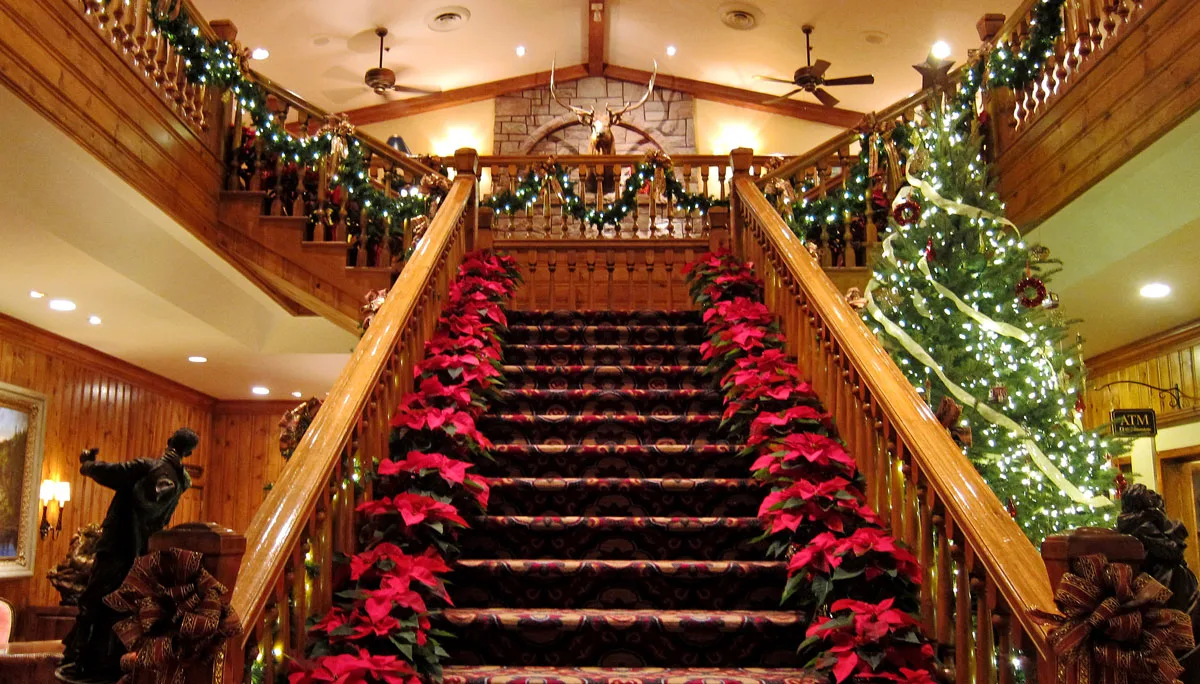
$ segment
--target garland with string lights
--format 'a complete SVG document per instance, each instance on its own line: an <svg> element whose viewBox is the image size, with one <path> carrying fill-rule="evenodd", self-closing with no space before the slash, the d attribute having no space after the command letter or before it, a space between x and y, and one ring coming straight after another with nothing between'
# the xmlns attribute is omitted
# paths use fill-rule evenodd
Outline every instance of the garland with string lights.
<svg viewBox="0 0 1200 684"><path fill-rule="evenodd" d="M570 172L552 159L531 169L524 177L519 177L515 188L502 190L489 198L486 204L498 213L509 215L531 208L541 195L547 181L553 182L558 188L557 193L562 202L564 212L590 226L617 225L629 215L636 203L638 193L655 179L657 169L663 171L664 196L677 210L689 214L696 212L703 216L714 206L728 206L728 201L714 199L702 193L688 193L682 182L676 178L670 158L661 153L651 152L634 169L623 185L619 196L601 210L595 207L588 207L575 190L576 183L570 180Z"/></svg>
<svg viewBox="0 0 1200 684"><path fill-rule="evenodd" d="M194 85L211 87L228 92L249 115L268 155L308 167L329 163L334 170L330 177L333 184L347 194L348 201L355 203L363 214L363 225L372 228L369 237L397 236L402 229L403 220L423 215L430 209L430 197L415 190L395 196L371 183L368 173L368 151L361 141L349 134L349 126L327 126L314 136L296 137L287 132L283 121L268 109L265 89L251 79L244 57L229 41L210 41L188 14L186 6L179 0L150 0L150 16L167 41L183 57L187 80Z"/></svg>

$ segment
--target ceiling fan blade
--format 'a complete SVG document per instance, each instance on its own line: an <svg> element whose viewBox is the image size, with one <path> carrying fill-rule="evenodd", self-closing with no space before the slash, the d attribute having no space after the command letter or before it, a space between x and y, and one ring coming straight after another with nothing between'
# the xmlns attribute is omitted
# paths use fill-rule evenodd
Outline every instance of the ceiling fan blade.
<svg viewBox="0 0 1200 684"><path fill-rule="evenodd" d="M341 104L351 100L354 98L362 95L370 90L364 86L359 86L352 88L335 88L322 91L323 94L337 104Z"/></svg>
<svg viewBox="0 0 1200 684"><path fill-rule="evenodd" d="M431 89L402 85L395 85L392 89L397 92L423 95L434 94L442 92L440 89Z"/></svg>
<svg viewBox="0 0 1200 684"><path fill-rule="evenodd" d="M823 85L828 86L859 85L867 85L874 84L875 80L873 75L860 75L860 76L836 78L824 80Z"/></svg>
<svg viewBox="0 0 1200 684"><path fill-rule="evenodd" d="M763 104L776 104L788 100L791 96L804 90L800 88L797 88L783 95L764 102Z"/></svg>
<svg viewBox="0 0 1200 684"><path fill-rule="evenodd" d="M363 77L363 73L352 71L345 67L336 65L330 67L321 74L324 78L352 83L362 83Z"/></svg>
<svg viewBox="0 0 1200 684"><path fill-rule="evenodd" d="M831 63L825 60L817 60L808 70L809 75L821 78L831 65Z"/></svg>
<svg viewBox="0 0 1200 684"><path fill-rule="evenodd" d="M795 83L791 80L783 79L769 76L761 75L755 75L754 78L756 80L774 82L779 83L792 84Z"/></svg>
<svg viewBox="0 0 1200 684"><path fill-rule="evenodd" d="M812 92L815 97L825 106L830 107L834 107L839 103L838 99L830 94L826 91L820 88L815 88Z"/></svg>

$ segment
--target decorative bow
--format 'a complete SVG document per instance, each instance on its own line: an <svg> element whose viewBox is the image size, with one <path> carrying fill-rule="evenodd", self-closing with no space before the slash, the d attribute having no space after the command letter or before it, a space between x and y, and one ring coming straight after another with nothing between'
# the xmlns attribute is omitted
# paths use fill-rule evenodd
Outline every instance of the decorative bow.
<svg viewBox="0 0 1200 684"><path fill-rule="evenodd" d="M643 157L643 162L651 165L657 168L670 169L672 166L672 161L669 155L663 151L658 149L651 149L646 151Z"/></svg>
<svg viewBox="0 0 1200 684"><path fill-rule="evenodd" d="M388 293L386 289L368 291L364 296L364 304L362 308L364 316L361 326L362 331L365 332L371 323L375 314L379 311L383 304Z"/></svg>
<svg viewBox="0 0 1200 684"><path fill-rule="evenodd" d="M156 681L177 684L183 681L186 667L212 661L226 641L241 634L240 620L229 604L229 590L201 566L202 553L171 548L139 557L119 589L106 597L104 603L118 613L129 616L114 625L114 631L129 651L121 659L121 668L126 673L120 684L130 684L136 671L147 671L157 675Z"/></svg>
<svg viewBox="0 0 1200 684"><path fill-rule="evenodd" d="M1170 684L1184 671L1173 651L1192 648L1193 640L1190 618L1184 612L1163 608L1172 595L1167 588L1144 572L1135 577L1131 565L1110 562L1102 553L1081 557L1073 562L1073 572L1065 574L1055 595L1055 602L1062 615L1038 613L1037 618L1058 625L1050 634L1049 643L1064 664L1077 670L1079 684L1089 684L1092 661L1111 676L1114 684Z"/></svg>
<svg viewBox="0 0 1200 684"><path fill-rule="evenodd" d="M348 149L347 139L354 135L355 129L345 114L331 114L317 132L317 136L331 135L330 151L324 162L327 176L331 176L336 173L347 153Z"/></svg>
<svg viewBox="0 0 1200 684"><path fill-rule="evenodd" d="M281 455L286 460L290 459L301 439L322 405L322 401L314 397L302 403L285 413L279 423L280 432L279 445Z"/></svg>

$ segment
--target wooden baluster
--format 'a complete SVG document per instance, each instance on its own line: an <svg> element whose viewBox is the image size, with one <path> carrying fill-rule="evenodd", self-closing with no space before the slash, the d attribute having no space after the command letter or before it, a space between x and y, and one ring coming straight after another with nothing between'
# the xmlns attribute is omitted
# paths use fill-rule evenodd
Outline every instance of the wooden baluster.
<svg viewBox="0 0 1200 684"><path fill-rule="evenodd" d="M1011 646L1011 640L1013 624L1010 618L1010 612L1007 605L1001 597L997 595L996 605L991 616L992 629L996 637L996 658L997 680L998 684L1015 684L1015 674L1013 664L1013 652Z"/></svg>
<svg viewBox="0 0 1200 684"><path fill-rule="evenodd" d="M963 541L955 535L951 555L954 561L956 586L954 622L956 629L954 644L954 665L957 684L971 684L972 676L970 657L973 650L971 616L971 588L970 575Z"/></svg>
<svg viewBox="0 0 1200 684"><path fill-rule="evenodd" d="M675 283L673 270L674 266L675 254L673 250L667 249L664 253L665 287L666 305L666 310L674 310L674 293Z"/></svg>
<svg viewBox="0 0 1200 684"><path fill-rule="evenodd" d="M529 271L527 285L528 289L527 294L527 308L531 310L536 310L536 275L538 263L538 250L534 249L529 249L527 255L527 260Z"/></svg>
<svg viewBox="0 0 1200 684"><path fill-rule="evenodd" d="M976 683L997 681L993 675L993 662L994 648L992 616L990 608L994 587L981 568L973 568L979 573L971 578L972 597L975 601L975 621L976 627L974 657Z"/></svg>
<svg viewBox="0 0 1200 684"><path fill-rule="evenodd" d="M595 299L594 295L595 283L595 273L597 262L597 256L595 250L587 250L585 257L587 272L586 293L587 310L595 310Z"/></svg>
<svg viewBox="0 0 1200 684"><path fill-rule="evenodd" d="M892 535L898 538L903 538L904 530L904 508L903 493L905 486L903 467L907 457L906 444L898 439L895 444L889 467L889 488L888 492L890 504L890 523Z"/></svg>
<svg viewBox="0 0 1200 684"><path fill-rule="evenodd" d="M547 254L547 262L549 282L548 283L548 299L547 308L552 310L555 309L555 273L557 265L557 250L551 248Z"/></svg>
<svg viewBox="0 0 1200 684"><path fill-rule="evenodd" d="M605 251L606 262L605 265L607 274L606 293L607 309L610 310L614 309L614 289L615 252L611 249Z"/></svg>
<svg viewBox="0 0 1200 684"><path fill-rule="evenodd" d="M577 302L577 280L576 276L577 256L577 251L572 249L567 251L568 279L568 306L570 310L574 311L578 309Z"/></svg>
<svg viewBox="0 0 1200 684"><path fill-rule="evenodd" d="M637 310L637 295L635 278L636 260L636 254L634 250L627 250L625 254L625 265L627 276L628 304L630 310Z"/></svg>
<svg viewBox="0 0 1200 684"><path fill-rule="evenodd" d="M916 491L920 522L919 537L916 551L921 570L920 610L923 632L931 639L936 639L935 602L934 592L935 554L935 540L933 514L935 503L935 496L925 482L925 474L918 469L914 478L919 481Z"/></svg>
<svg viewBox="0 0 1200 684"><path fill-rule="evenodd" d="M936 533L936 569L934 574L935 588L934 602L935 626L934 639L942 648L949 648L952 642L953 617L952 613L954 582L952 562L952 552L945 518L940 505L936 500L932 500L933 510L931 521ZM941 652L940 656L944 658L945 654Z"/></svg>
<svg viewBox="0 0 1200 684"><path fill-rule="evenodd" d="M655 279L655 254L652 248L641 251L643 261L643 265L645 272L646 308L650 310L655 310L655 292L656 288Z"/></svg>

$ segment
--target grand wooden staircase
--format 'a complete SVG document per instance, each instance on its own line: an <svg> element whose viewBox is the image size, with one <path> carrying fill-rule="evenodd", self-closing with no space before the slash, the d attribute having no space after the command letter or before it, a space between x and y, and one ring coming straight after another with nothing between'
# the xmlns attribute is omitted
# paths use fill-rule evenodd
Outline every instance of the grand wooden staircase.
<svg viewBox="0 0 1200 684"><path fill-rule="evenodd" d="M933 91L919 93L812 152L773 168L749 150L734 150L730 158L678 159L693 189L703 187L731 203L700 220L649 205L612 239L597 239L556 218L552 199L511 217L480 208L487 198L545 160L478 157L466 149L455 158L448 191L420 239L379 246L355 240L343 219L313 226L311 209L344 208L322 177L312 196L284 204L280 163L255 152L250 182L241 181L232 152L242 141L242 111L184 80L177 54L147 30L145 3L0 0L0 81L31 103L296 315L321 315L353 330L365 291L392 286L389 295L293 457L245 533L245 554L221 531L192 528L169 538L205 551L218 578L230 585L245 636L230 642L213 672L195 667L188 681L270 681L305 650L307 619L326 610L332 602L334 557L355 548L355 507L367 494L354 485L359 474L387 454L388 422L406 392L463 254L487 246L515 254L527 283L509 305L515 310L666 310L681 318L690 306L681 268L706 249L726 246L748 261L767 284L766 302L788 338L788 348L837 424L868 483L868 500L922 563L921 621L956 682L1059 681L1060 670L1038 611L1053 611L1052 590L1072 549L1051 544L1038 554L843 297L844 287L864 279L881 218L865 208L862 233L847 230L840 258L826 249L814 257L763 193L773 180L811 181L814 199L839 190L855 166L859 139L909 121ZM1194 60L1200 25L1183 19L1195 4L1186 0L1070 1L1064 7L1068 27L1041 77L1021 91L989 94L991 148L1005 197L1018 198L1014 218L1024 226L1038 222L1200 106L1200 85L1172 60ZM435 170L362 136L372 151L371 176L380 187L415 187ZM298 131L315 131L328 116L263 78L279 114ZM510 516L546 514L522 505L540 474L521 464L506 472ZM1005 21L981 26L990 41L1028 35L1036 2L1029 1ZM556 569L556 581L570 583L565 575L620 576L634 566L601 566L616 559L596 558ZM638 158L567 159L578 179L596 163L616 173L638 163ZM486 642L504 622L459 614L447 617ZM497 548L474 559L463 572L496 579L496 560L512 551ZM1130 123L1137 104L1154 104L1155 115L1142 127ZM1060 131L1101 131L1103 135L1069 137L1067 150ZM641 237L666 219L670 235ZM571 514L599 515L583 501ZM230 28L218 23L204 28L216 37ZM716 575L718 558L695 572ZM472 681L475 675L463 669L451 681ZM559 476L589 478L587 468Z"/></svg>

